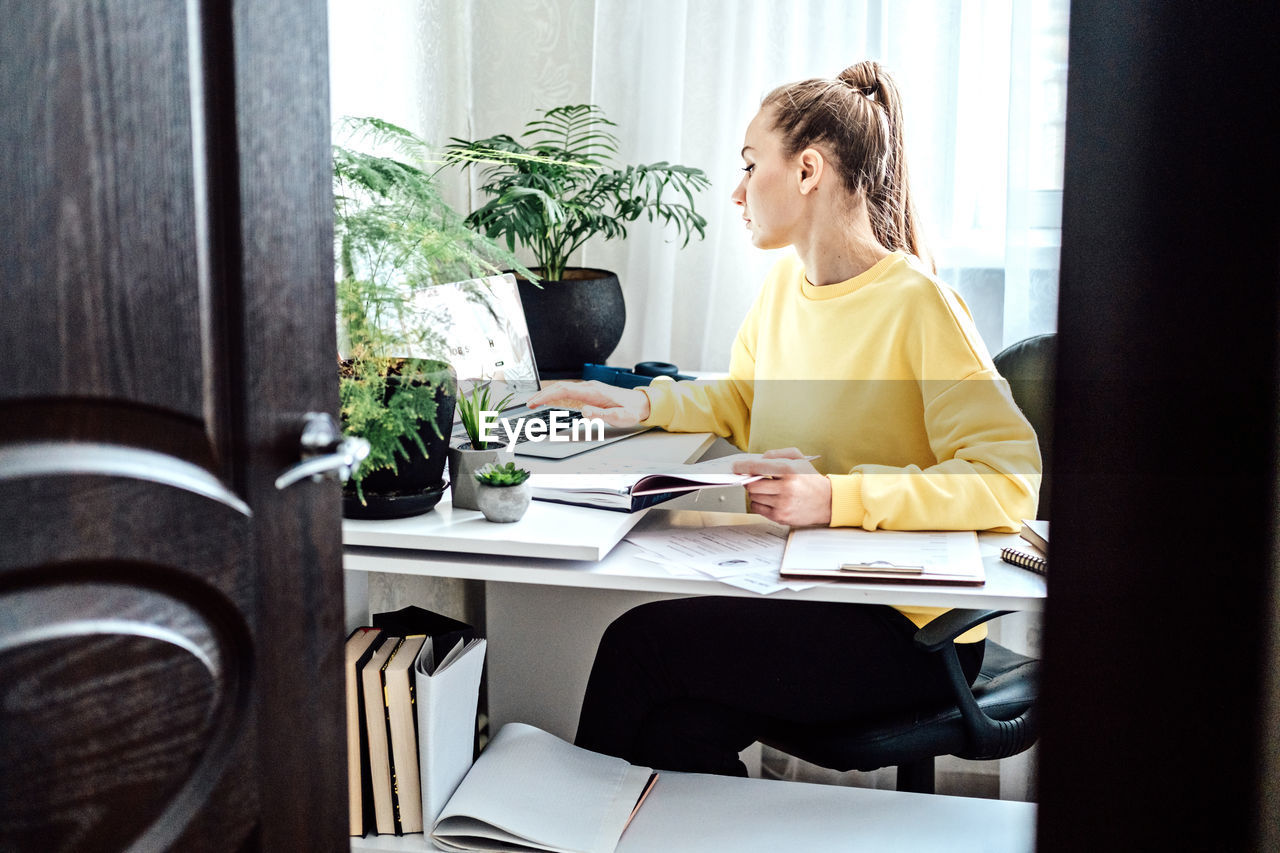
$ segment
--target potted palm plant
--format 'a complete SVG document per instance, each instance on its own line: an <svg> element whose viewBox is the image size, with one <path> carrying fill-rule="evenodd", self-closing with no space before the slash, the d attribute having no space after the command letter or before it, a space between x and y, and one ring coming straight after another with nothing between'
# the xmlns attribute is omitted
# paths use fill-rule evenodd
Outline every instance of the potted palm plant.
<svg viewBox="0 0 1280 853"><path fill-rule="evenodd" d="M452 369L442 358L444 341L438 331L414 307L414 294L437 284L475 278L518 263L512 254L467 226L462 216L443 200L430 170L430 146L409 131L376 118L346 119L349 135L385 153L372 153L338 145L333 150L341 415L344 434L366 437L372 449L363 466L353 475L344 494L344 512L348 517L387 518L426 512L438 502L446 486L443 475L455 407L456 384Z"/></svg>
<svg viewBox="0 0 1280 853"><path fill-rule="evenodd" d="M542 111L541 117L527 123L519 141L506 134L470 141L455 138L445 149L445 160L466 167L483 163L481 189L490 199L467 217L467 222L491 238L503 238L511 252L519 245L531 253L542 288L520 281L521 296L540 370L549 374L576 374L584 363L604 363L620 339L625 323L625 305L617 276L611 271L569 267L570 258L591 236L608 240L627 236L626 225L642 216L673 226L685 246L694 234L704 238L706 221L695 209L695 193L710 184L703 170L661 162L644 165L614 166L618 140L609 128L616 127L596 105L570 105Z"/></svg>

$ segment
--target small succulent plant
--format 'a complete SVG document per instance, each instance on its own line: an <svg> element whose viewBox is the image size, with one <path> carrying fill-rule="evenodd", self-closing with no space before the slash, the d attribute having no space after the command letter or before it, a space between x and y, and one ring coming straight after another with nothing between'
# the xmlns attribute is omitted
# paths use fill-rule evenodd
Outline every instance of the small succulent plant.
<svg viewBox="0 0 1280 853"><path fill-rule="evenodd" d="M518 485L526 481L531 474L528 470L515 467L515 462L508 462L503 465L487 464L477 470L474 476L478 483L493 486L513 486Z"/></svg>

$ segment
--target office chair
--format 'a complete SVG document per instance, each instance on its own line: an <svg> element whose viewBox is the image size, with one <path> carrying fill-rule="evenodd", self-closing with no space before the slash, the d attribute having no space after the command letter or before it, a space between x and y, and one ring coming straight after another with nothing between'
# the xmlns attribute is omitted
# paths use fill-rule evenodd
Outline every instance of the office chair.
<svg viewBox="0 0 1280 853"><path fill-rule="evenodd" d="M956 703L941 707L923 708L882 720L852 724L779 728L761 739L764 744L811 763L839 771L897 766L897 790L934 793L934 757L948 754L971 760L999 759L1025 751L1035 742L1038 732L1033 709L1038 687L1038 661L1015 653L988 640L980 673L972 687L964 679L953 641L964 632L1010 611L954 609L942 615L915 634L917 647L942 656ZM1056 335L1033 336L1010 346L993 358L998 370L1009 382L1012 396L1036 430L1044 463L1038 518L1047 518L1053 386Z"/></svg>

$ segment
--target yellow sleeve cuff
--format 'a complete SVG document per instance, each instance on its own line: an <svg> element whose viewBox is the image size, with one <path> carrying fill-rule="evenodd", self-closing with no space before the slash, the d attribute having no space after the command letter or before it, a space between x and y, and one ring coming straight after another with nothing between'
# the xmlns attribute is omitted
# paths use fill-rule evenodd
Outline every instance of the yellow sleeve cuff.
<svg viewBox="0 0 1280 853"><path fill-rule="evenodd" d="M944 608L911 606L893 606L907 618L919 629L924 627L939 616L948 611ZM955 639L956 643L971 643L986 639L988 635L988 623L983 623L968 630Z"/></svg>
<svg viewBox="0 0 1280 853"><path fill-rule="evenodd" d="M645 426L664 426L670 423L674 416L675 407L674 398L674 382L669 376L658 376L647 386L641 386L637 389L649 399L650 411L649 417L639 423Z"/></svg>
<svg viewBox="0 0 1280 853"><path fill-rule="evenodd" d="M831 485L831 527L863 527L866 513L862 493L862 474L858 472L850 474L837 474L827 475Z"/></svg>

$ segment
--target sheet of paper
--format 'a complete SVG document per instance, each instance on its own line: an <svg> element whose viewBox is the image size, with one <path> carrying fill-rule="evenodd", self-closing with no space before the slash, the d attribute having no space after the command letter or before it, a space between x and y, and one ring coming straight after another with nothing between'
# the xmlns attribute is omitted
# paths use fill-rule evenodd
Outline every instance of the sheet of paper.
<svg viewBox="0 0 1280 853"><path fill-rule="evenodd" d="M624 538L642 550L641 558L664 567L671 575L683 577L708 576L733 587L761 594L770 594L784 589L801 590L814 586L819 582L784 580L778 576L787 528L763 520L757 524L719 526L683 530L633 531Z"/></svg>
<svg viewBox="0 0 1280 853"><path fill-rule="evenodd" d="M625 539L662 558L693 567L712 577L721 578L761 569L778 570L786 542L786 529L767 522L756 524L732 525L674 530L632 530Z"/></svg>
<svg viewBox="0 0 1280 853"><path fill-rule="evenodd" d="M664 569L669 575L677 577L695 578L704 577L702 573L691 567L665 560L659 555L639 549L636 557Z"/></svg>
<svg viewBox="0 0 1280 853"><path fill-rule="evenodd" d="M776 570L770 573L751 573L740 575L723 577L718 580L730 586L763 595L771 594L789 588L779 581Z"/></svg>

